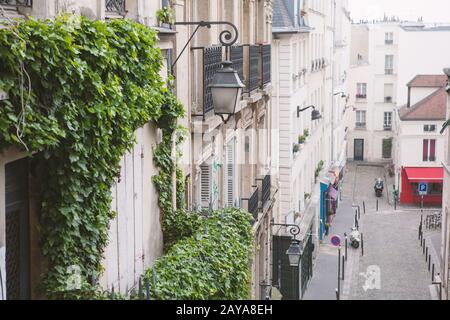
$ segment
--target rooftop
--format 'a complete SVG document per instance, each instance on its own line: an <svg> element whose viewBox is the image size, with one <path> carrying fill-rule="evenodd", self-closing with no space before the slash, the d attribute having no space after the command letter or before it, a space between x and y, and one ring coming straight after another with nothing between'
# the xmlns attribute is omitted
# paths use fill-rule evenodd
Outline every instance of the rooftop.
<svg viewBox="0 0 450 320"><path fill-rule="evenodd" d="M447 76L445 75L418 75L410 81L407 85L409 87L429 87L434 88L432 87L440 88L445 86L447 82Z"/></svg>
<svg viewBox="0 0 450 320"><path fill-rule="evenodd" d="M273 7L273 18L272 29L273 33L291 33L310 32L311 28L305 24L303 17L298 18L293 16L294 1L290 0L274 0ZM294 21L298 19L300 21Z"/></svg>
<svg viewBox="0 0 450 320"><path fill-rule="evenodd" d="M403 106L399 111L400 119L403 121L412 121L431 120L435 121L446 120L447 98L447 93L445 87L441 87L431 94L415 104L409 108L407 106Z"/></svg>

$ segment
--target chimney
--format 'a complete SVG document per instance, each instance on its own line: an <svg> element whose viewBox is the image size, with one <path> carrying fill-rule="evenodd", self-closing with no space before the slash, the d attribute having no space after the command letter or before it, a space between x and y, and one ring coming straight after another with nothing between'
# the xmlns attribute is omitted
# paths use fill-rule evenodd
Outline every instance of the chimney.
<svg viewBox="0 0 450 320"><path fill-rule="evenodd" d="M408 95L407 108L410 108L411 104L411 88L412 87L408 86Z"/></svg>

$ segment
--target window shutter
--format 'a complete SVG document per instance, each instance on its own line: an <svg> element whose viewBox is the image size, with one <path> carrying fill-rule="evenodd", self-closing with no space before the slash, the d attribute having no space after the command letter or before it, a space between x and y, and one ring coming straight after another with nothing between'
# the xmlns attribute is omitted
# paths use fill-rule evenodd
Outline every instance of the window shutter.
<svg viewBox="0 0 450 320"><path fill-rule="evenodd" d="M228 144L226 152L226 164L227 162L226 171L226 175L227 179L226 181L227 185L226 204L229 208L234 206L235 194L235 163L234 140Z"/></svg>
<svg viewBox="0 0 450 320"><path fill-rule="evenodd" d="M204 209L208 209L210 208L211 198L211 166L206 164L204 164L200 166L201 171L200 184L200 197L201 207Z"/></svg>
<svg viewBox="0 0 450 320"><path fill-rule="evenodd" d="M428 139L424 139L423 142L423 161L428 161Z"/></svg>

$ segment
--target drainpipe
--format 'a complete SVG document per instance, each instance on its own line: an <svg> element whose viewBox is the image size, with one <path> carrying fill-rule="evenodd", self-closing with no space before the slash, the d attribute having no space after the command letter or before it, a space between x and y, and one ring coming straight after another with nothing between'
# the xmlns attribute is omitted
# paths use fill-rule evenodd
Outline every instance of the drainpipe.
<svg viewBox="0 0 450 320"><path fill-rule="evenodd" d="M334 92L335 70L335 59L336 49L335 45L336 29L336 1L333 1L334 8L333 19L333 56L331 57L331 61L332 83L332 88L331 97L332 101L331 120L331 153L330 164L334 164L334 119L335 99Z"/></svg>

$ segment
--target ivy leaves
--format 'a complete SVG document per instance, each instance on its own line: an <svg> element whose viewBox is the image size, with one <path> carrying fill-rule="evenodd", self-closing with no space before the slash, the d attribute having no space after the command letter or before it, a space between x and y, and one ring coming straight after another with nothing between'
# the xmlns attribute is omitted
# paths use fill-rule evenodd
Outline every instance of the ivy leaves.
<svg viewBox="0 0 450 320"><path fill-rule="evenodd" d="M176 243L165 256L157 261L152 269L147 270L145 277L150 283L151 295L154 299L169 300L225 300L248 299L251 278L249 269L253 238L251 227L251 214L239 209L224 209L213 213L207 218L198 221L194 234Z"/></svg>
<svg viewBox="0 0 450 320"><path fill-rule="evenodd" d="M159 75L162 64L162 56L157 46L157 36L155 32L142 25L129 20L96 21L72 15L62 15L53 20L28 20L11 27L0 29L0 88L8 93L10 100L0 101L0 149L13 145L26 150L45 161L47 174L43 182L41 221L42 250L48 262L48 268L43 283L48 298L95 298L99 290L90 280L102 271L101 263L103 251L107 243L109 223L113 215L110 209L111 197L110 191L119 168L120 159L135 143L134 131L149 121L158 121L162 114L161 106L166 99L176 99L167 89L163 80ZM81 286L77 289L68 289L67 284L72 266L79 266L81 273ZM175 111L166 117L162 122L177 123L172 118L180 115Z"/></svg>

